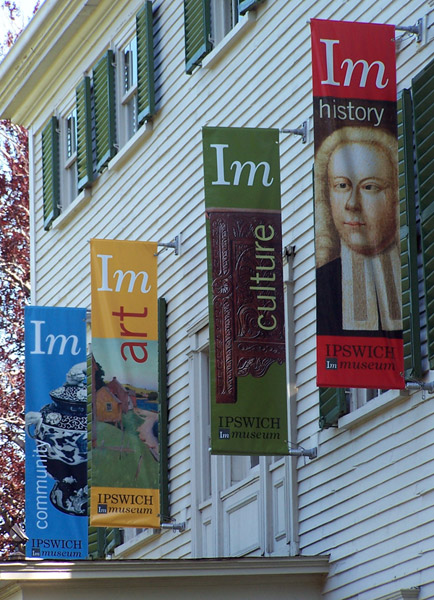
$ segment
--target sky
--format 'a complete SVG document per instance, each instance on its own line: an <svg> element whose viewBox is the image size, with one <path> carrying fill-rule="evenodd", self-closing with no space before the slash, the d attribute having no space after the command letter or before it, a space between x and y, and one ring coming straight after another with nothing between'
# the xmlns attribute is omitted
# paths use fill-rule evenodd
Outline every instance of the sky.
<svg viewBox="0 0 434 600"><path fill-rule="evenodd" d="M16 4L20 11L20 14L14 24L9 19L9 11L3 7L4 2L1 2L0 7L0 39L2 42L8 30L19 31L25 27L33 15L33 10L37 0L15 0ZM44 2L40 2L41 5Z"/></svg>

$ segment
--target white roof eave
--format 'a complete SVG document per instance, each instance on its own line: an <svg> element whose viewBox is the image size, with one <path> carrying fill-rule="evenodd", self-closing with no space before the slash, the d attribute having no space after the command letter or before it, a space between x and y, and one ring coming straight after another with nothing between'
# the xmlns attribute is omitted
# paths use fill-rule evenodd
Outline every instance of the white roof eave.
<svg viewBox="0 0 434 600"><path fill-rule="evenodd" d="M20 35L0 65L0 118L10 120L25 127L30 127L32 109L38 101L38 92L44 84L44 78L49 70L49 65L53 60L69 42L98 6L102 0L70 0L66 3L62 0L46 0L27 26Z"/></svg>

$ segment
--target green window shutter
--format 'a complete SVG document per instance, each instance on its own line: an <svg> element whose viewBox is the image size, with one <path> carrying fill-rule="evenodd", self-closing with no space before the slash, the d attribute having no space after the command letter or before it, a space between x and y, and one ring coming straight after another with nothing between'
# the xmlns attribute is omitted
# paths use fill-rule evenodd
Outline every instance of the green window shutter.
<svg viewBox="0 0 434 600"><path fill-rule="evenodd" d="M122 542L122 536L121 532L119 528L104 528L105 533L104 544L102 551L103 551L103 556L106 556L112 554L117 546L119 546Z"/></svg>
<svg viewBox="0 0 434 600"><path fill-rule="evenodd" d="M210 9L210 0L184 0L184 15L185 37L185 53L186 73L191 74L194 68L199 65L202 58L211 51L212 47L210 39L211 28Z"/></svg>
<svg viewBox="0 0 434 600"><path fill-rule="evenodd" d="M412 106L410 90L403 90L398 100L398 109L399 187L400 221L401 263L402 287L402 306L404 353L404 365L406 377L421 377L421 355L420 330L418 280L417 252L416 212L414 176L413 135Z"/></svg>
<svg viewBox="0 0 434 600"><path fill-rule="evenodd" d="M95 137L96 167L97 171L101 172L107 164L110 159L116 154L116 128L115 105L115 85L114 56L112 50L108 50L106 54L97 64L93 71L93 89L94 111Z"/></svg>
<svg viewBox="0 0 434 600"><path fill-rule="evenodd" d="M117 528L90 527L88 536L89 552L89 557L93 559L102 559L113 553L116 547L122 543L122 532Z"/></svg>
<svg viewBox="0 0 434 600"><path fill-rule="evenodd" d="M263 2L265 0L239 0L238 9L240 15L243 15L250 10L255 9L258 5L259 4Z"/></svg>
<svg viewBox="0 0 434 600"><path fill-rule="evenodd" d="M59 213L60 191L59 149L59 140L58 121L56 117L52 117L50 121L42 132L42 162L43 184L43 206L44 228L48 230L52 222Z"/></svg>
<svg viewBox="0 0 434 600"><path fill-rule="evenodd" d="M160 513L162 523L170 517L169 494L168 471L168 413L167 390L167 348L166 344L167 328L166 322L167 306L166 302L164 298L158 298L158 347L159 399L159 433L160 459Z"/></svg>
<svg viewBox="0 0 434 600"><path fill-rule="evenodd" d="M78 192L91 184L93 179L92 137L92 122L91 99L91 85L89 77L85 77L76 89L77 128L77 162L78 184Z"/></svg>
<svg viewBox="0 0 434 600"><path fill-rule="evenodd" d="M337 426L338 419L342 416L348 413L346 401L345 389L337 388L319 388L319 402L320 414L319 425L320 429L323 429Z"/></svg>
<svg viewBox="0 0 434 600"><path fill-rule="evenodd" d="M137 84L138 106L138 122L141 124L155 113L154 67L153 36L153 25L152 2L148 0L136 16L137 46Z"/></svg>
<svg viewBox="0 0 434 600"><path fill-rule="evenodd" d="M88 527L88 557L96 559L99 558L98 553L98 528L94 527Z"/></svg>
<svg viewBox="0 0 434 600"><path fill-rule="evenodd" d="M434 121L433 117L434 93L434 60L423 71L412 80L414 128L415 132L416 163L421 217L422 243L427 320L428 352L430 368L434 369L434 199Z"/></svg>

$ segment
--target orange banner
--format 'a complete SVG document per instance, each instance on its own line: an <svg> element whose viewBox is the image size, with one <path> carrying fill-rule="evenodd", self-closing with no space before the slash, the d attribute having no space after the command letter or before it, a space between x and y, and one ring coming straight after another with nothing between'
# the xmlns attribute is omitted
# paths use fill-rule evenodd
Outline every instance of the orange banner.
<svg viewBox="0 0 434 600"><path fill-rule="evenodd" d="M92 480L90 522L92 526L117 527L158 527L160 523L159 484L159 444L158 435L159 413L158 380L157 243L147 242L91 240L92 337Z"/></svg>

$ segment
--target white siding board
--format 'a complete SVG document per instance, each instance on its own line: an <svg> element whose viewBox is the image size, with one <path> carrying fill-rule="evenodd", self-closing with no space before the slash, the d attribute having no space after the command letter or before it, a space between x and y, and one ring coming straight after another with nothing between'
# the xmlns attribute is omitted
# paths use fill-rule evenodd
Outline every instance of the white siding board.
<svg viewBox="0 0 434 600"><path fill-rule="evenodd" d="M323 510L320 521L329 525L321 527L321 537L328 548L333 548L335 543L339 544L333 553L333 561L339 561L344 570L349 558L353 558L353 565L361 564L360 569L367 569L370 574L369 582L372 583L372 570L369 564L370 557L374 556L379 565L378 570L382 572L388 563L392 561L399 563L400 553L409 559L411 553L410 546L415 537L419 540L418 553L424 552L425 537L429 546L430 530L427 526L434 499L432 491L432 470L429 459L417 469L412 468L415 464L419 464L418 457L413 457L413 462L410 455L395 465L395 481L389 476L389 481L381 481L385 473L374 473L374 481L371 488L375 490L376 502L369 495L369 482L360 481L360 488L366 491L358 498L353 496L356 505L359 501L360 507L355 506L346 516L336 517L337 512L342 513L342 502L336 501L335 519L333 522L324 508L325 499L321 499ZM423 497L417 496L417 484L422 485L430 491ZM309 553L318 551L318 544L304 548ZM353 568L348 576L351 581L356 577L356 572ZM351 492L349 489L344 508L346 513ZM398 444L395 450L405 455L405 448L401 449ZM379 522L385 523L382 528L377 527ZM389 551L393 547L393 557ZM387 473L387 464L383 470ZM348 549L344 544L348 540ZM356 551L351 547L356 544ZM365 559L368 565L363 565ZM430 476L427 476L426 467ZM402 574L401 567L398 573ZM370 464L365 461L364 465Z"/></svg>
<svg viewBox="0 0 434 600"><path fill-rule="evenodd" d="M321 541L315 538L316 533L315 529L309 532L302 531L305 552L309 553L318 551L318 547L325 543L337 549L334 557L340 558L345 555L345 544L350 544L356 541L362 546L371 547L373 539L378 543L388 538L378 523L384 523L384 529L395 528L388 535L395 537L400 529L411 531L412 527L419 526L418 519L425 524L428 513L424 516L421 514L426 503L430 504L428 511L432 509L432 497L424 498L416 497L415 485L410 488L396 489L392 492L385 494L384 490L378 490L378 499L374 501L369 499L370 489L359 495L355 494L349 498L350 502L345 502L345 510L339 502L338 495L332 494L336 505L331 509L324 508L323 514L310 517L311 523L321 527ZM348 518L353 524L353 531L348 530ZM352 511L346 505L352 503ZM320 523L327 523L327 525L320 525ZM379 538L379 531L382 531Z"/></svg>
<svg viewBox="0 0 434 600"><path fill-rule="evenodd" d="M414 395L409 398L408 403L404 401L388 411L365 423L362 429L358 429L347 431L333 429L321 432L328 444L324 449L321 444L321 451L326 451L332 443L335 450L334 460L329 463L329 468L340 469L340 465L349 461L359 460L359 452L366 447L371 447L378 457L379 461L389 459L388 449L393 448L400 450L403 439L397 436L397 432L408 432L409 427L414 427L418 436L424 433L419 427L423 426L428 432L432 430L432 417L429 411L429 403L420 403L420 396ZM326 472L320 465L312 463L310 471L305 473L306 481L312 482L312 473L325 480L335 477L334 473ZM350 457L342 451L351 439L355 451ZM390 429L393 422L392 434L384 435L384 429ZM415 421L413 425L409 425L408 418L413 414ZM404 416L408 417L397 424L395 419ZM384 455L380 456L379 446L385 451ZM408 443L412 446L412 439L408 438ZM417 447L413 447L413 452L417 451ZM304 478L300 482L301 486ZM421 408L423 412L419 413ZM357 458L354 457L357 452Z"/></svg>
<svg viewBox="0 0 434 600"><path fill-rule="evenodd" d="M182 231L181 257L175 257L173 250L163 251L158 260L160 294L168 301L169 458L172 511L182 521L191 507L190 428L187 327L207 306L205 231L201 129L202 125L294 128L309 120L309 142L303 145L298 137L281 133L282 200L284 245L295 245L294 276L295 341L290 350L295 359L299 440L308 448L311 439L319 439L319 459L298 461L301 551L307 554L332 553L332 571L325 599L356 598L370 600L403 587L426 583L425 598L434 597L432 554L429 535L433 509L432 439L434 426L431 401L423 403L411 398L349 431L318 431L318 393L315 382L315 305L312 178L311 170L313 161L309 18L317 17L412 24L427 11L426 3L413 1L398 6L387 0L338 4L328 1L290 3L282 0L268 0L258 9L256 21L212 69L198 69L189 77L184 72L184 38L182 2L154 1L157 111L150 136L137 145L125 169L105 171L92 186L92 198L68 224L43 232L41 202L42 173L39 166L34 174L38 208L36 225L38 270L37 299L42 304L90 306L88 240L93 237L170 241ZM56 75L48 88L55 110L69 106L84 66L89 69L111 41L122 40L133 30L131 22L141 1L130 3L127 15L122 13L123 1L109 9L118 19L113 30L103 2L83 31L83 38L73 54L66 49L51 66ZM191 551L190 531L183 534L166 532L143 547L136 557L187 557ZM400 87L407 86L422 62L433 56L433 50L415 44L413 37L402 41L398 57ZM280 495L275 514L275 530L279 532L284 512ZM45 105L35 110L41 128L49 116ZM40 165L40 130L35 136L35 157ZM97 17L101 21L96 33L93 24ZM60 68L68 55L68 70Z"/></svg>
<svg viewBox="0 0 434 600"><path fill-rule="evenodd" d="M185 407L186 402L185 400L183 404L179 402L173 405L171 401L170 405L170 418L169 430L174 442L175 437L180 437L185 438L188 433L188 427L186 432L185 427L188 422L189 416L189 409Z"/></svg>

